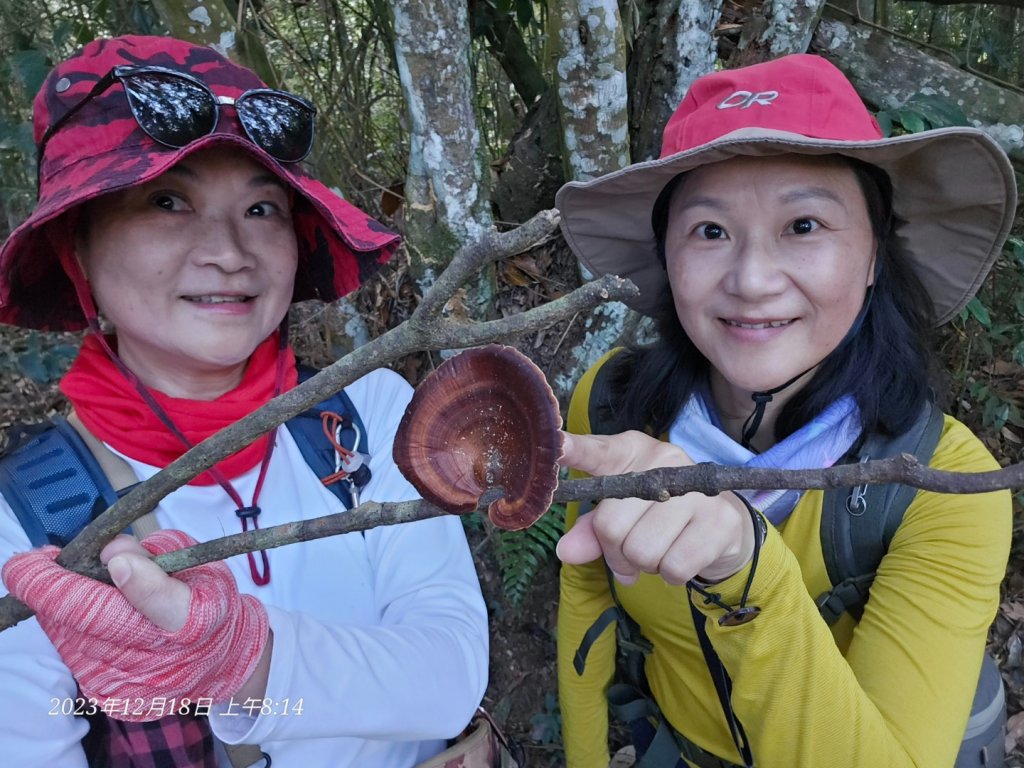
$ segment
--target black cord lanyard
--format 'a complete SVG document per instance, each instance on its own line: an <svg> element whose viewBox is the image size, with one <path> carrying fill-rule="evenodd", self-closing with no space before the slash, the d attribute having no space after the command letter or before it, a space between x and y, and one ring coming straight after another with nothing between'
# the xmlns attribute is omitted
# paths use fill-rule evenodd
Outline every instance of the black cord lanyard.
<svg viewBox="0 0 1024 768"><path fill-rule="evenodd" d="M698 593L705 601L724 609L726 613L717 619L720 625L733 626L749 622L759 615L760 607L746 605L759 559L760 550L767 532L765 520L741 495L737 494L750 515L754 526L754 547L747 580L738 607L734 608L723 602L718 594L709 591L694 580L687 583L689 603L698 640L734 743L741 758L744 768L753 768L754 764L750 743L731 703L731 680L708 636L705 626L706 618L697 608L694 601L694 592Z"/></svg>

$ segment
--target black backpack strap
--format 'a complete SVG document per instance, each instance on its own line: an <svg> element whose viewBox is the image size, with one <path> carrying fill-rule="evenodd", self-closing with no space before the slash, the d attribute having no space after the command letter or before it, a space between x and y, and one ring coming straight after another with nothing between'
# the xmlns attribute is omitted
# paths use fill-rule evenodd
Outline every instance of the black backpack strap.
<svg viewBox="0 0 1024 768"><path fill-rule="evenodd" d="M34 547L51 544L63 547L96 516L116 501L117 496L92 453L77 433L64 418L58 415L48 422L32 425L20 425L9 428L4 455L0 459L0 492L14 512Z"/></svg>
<svg viewBox="0 0 1024 768"><path fill-rule="evenodd" d="M327 483L326 487L349 509L356 505L359 492L370 480L368 442L369 438L360 416L347 394L342 390L318 404L287 421L285 425L295 441L305 461L319 478L326 478L336 472L338 454L324 432L322 414L329 411L341 418L340 442L344 447L360 455L363 460L361 468L342 481ZM318 372L314 369L299 365L299 383L303 382Z"/></svg>
<svg viewBox="0 0 1024 768"><path fill-rule="evenodd" d="M590 424L590 433L597 435L607 435L616 434L624 430L614 417L615 409L609 380L614 364L615 356L608 358L595 374L591 387L588 400L588 416Z"/></svg>
<svg viewBox="0 0 1024 768"><path fill-rule="evenodd" d="M893 483L884 485L863 485L850 488L827 489L823 496L821 524L821 541L824 560L832 588L818 598L817 603L822 616L829 623L834 623L845 610L860 619L876 570L917 491L914 487ZM907 432L895 437L874 434L867 437L859 449L847 460L863 462L887 458L904 453L913 454L923 465L929 462L942 433L944 418L942 411L929 400Z"/></svg>
<svg viewBox="0 0 1024 768"><path fill-rule="evenodd" d="M592 646L610 624L616 623L620 653L625 652L627 660L627 676L631 685L637 685L642 677L643 655L638 662L633 651L640 651L644 654L650 651L650 643L640 634L638 625L629 617L619 601L613 575L608 571L609 590L615 604L604 610L586 632L574 656L574 667L578 675L582 675L585 669L586 659ZM611 417L611 393L608 380L613 357L609 357L595 373L588 396L588 416L591 434L600 435L614 434L619 431ZM592 501L579 501L579 518L588 513L592 507ZM636 674L638 665L640 674Z"/></svg>
<svg viewBox="0 0 1024 768"><path fill-rule="evenodd" d="M627 725L643 719L654 728L653 739L635 768L676 768L682 764L681 757L700 768L740 768L735 764L705 751L673 727L661 712L650 691L645 672L645 660L654 647L623 606L617 592L614 576L606 566L609 588L614 604L603 611L585 633L574 656L573 664L577 674L583 675L590 648L611 624L616 625L617 655L617 679L607 690L610 714ZM614 359L610 356L595 374L588 397L588 413L591 434L616 434L624 428L615 417L615 408L609 380L613 366L608 364ZM747 765L751 764L742 727L727 707L726 715L734 736L739 732L740 740L738 747ZM730 682L719 661L717 669L708 667L720 697L724 694L728 700ZM710 642L703 628L703 617L688 600L706 659ZM591 502L580 502L580 517L590 511Z"/></svg>

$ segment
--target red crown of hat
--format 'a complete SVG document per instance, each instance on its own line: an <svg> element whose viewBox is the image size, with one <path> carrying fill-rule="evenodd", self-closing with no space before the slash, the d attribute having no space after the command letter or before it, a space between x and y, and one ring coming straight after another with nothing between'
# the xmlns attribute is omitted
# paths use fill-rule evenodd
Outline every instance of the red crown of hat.
<svg viewBox="0 0 1024 768"><path fill-rule="evenodd" d="M842 141L871 141L881 139L883 134L876 120L866 108L849 81L835 66L817 56L801 54L786 57L743 69L718 71L696 80L664 129L661 158L667 157L723 138L734 131L756 127L789 132L811 138Z"/></svg>

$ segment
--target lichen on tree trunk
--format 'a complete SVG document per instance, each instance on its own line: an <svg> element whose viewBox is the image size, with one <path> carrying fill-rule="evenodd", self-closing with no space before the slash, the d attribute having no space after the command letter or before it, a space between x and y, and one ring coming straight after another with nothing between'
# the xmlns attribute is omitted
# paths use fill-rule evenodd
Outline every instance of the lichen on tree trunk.
<svg viewBox="0 0 1024 768"><path fill-rule="evenodd" d="M970 115L972 125L986 131L1001 144L1016 164L1024 164L1024 94L1005 88L940 60L885 32L861 25L853 25L839 19L825 19L817 26L812 45L814 50L828 58L847 75L863 99L876 109L892 109L902 106L915 95L936 95L947 98Z"/></svg>
<svg viewBox="0 0 1024 768"><path fill-rule="evenodd" d="M270 63L260 37L249 32L244 27L239 31L236 18L223 0L185 0L181 2L169 2L165 0L153 0L152 5L164 25L174 37L198 44L212 46L224 55L252 69L271 87L278 87L280 83Z"/></svg>
<svg viewBox="0 0 1024 768"><path fill-rule="evenodd" d="M820 20L825 4L824 0L765 0L762 8L747 19L736 51L729 60L729 67L745 66L794 53L803 53L807 51L814 31Z"/></svg>
<svg viewBox="0 0 1024 768"><path fill-rule="evenodd" d="M410 150L405 188L406 208L404 216L412 276L423 290L438 272L442 271L459 245L479 239L493 225L489 209L487 179L481 154L481 143L473 108L469 60L470 35L465 4L436 0L394 0L393 5L396 59L410 123ZM491 303L491 280L484 278L467 300L468 305L485 308Z"/></svg>
<svg viewBox="0 0 1024 768"><path fill-rule="evenodd" d="M721 14L722 0L662 0L650 11L631 57L630 74L632 153L634 161L647 160L659 156L663 128L695 79L713 70L717 59L717 40L713 33Z"/></svg>
<svg viewBox="0 0 1024 768"><path fill-rule="evenodd" d="M630 163L626 48L617 0L558 0L549 5L549 35L552 45L557 99L562 128L563 160L567 179L586 180L623 168ZM602 306L585 317L586 333L561 372L555 374L553 384L558 398L563 398L590 364L608 349L621 334L626 309L619 307ZM581 268L583 280L594 277Z"/></svg>
<svg viewBox="0 0 1024 768"><path fill-rule="evenodd" d="M572 179L589 179L623 167L630 163L627 100L626 49L616 0L558 0L550 5L549 14L559 108L562 124L566 177Z"/></svg>

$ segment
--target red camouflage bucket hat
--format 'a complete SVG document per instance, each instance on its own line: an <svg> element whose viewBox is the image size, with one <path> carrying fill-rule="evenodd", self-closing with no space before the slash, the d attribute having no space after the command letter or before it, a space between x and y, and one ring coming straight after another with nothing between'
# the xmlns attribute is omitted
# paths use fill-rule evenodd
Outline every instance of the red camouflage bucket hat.
<svg viewBox="0 0 1024 768"><path fill-rule="evenodd" d="M270 91L252 94L246 107L257 116L245 128L239 118L243 94L267 86L251 71L228 60L212 48L164 37L125 36L92 42L49 74L34 102L34 137L43 154L39 159L39 199L33 214L11 234L0 250L0 322L44 330L78 330L87 325L71 283L59 260L75 250L78 206L98 196L148 182L194 152L215 145L240 147L296 191L293 215L299 253L293 301L309 299L332 301L351 292L392 256L401 238L308 175L297 160L306 154L312 142L312 121L316 110L301 98ZM155 120L164 128L195 117L193 110L202 105L210 118L204 135L175 148L151 139L133 113L123 76L140 68L186 88L177 103L156 104ZM290 123L278 114L274 103L295 104L309 136L298 149L275 144L275 130ZM145 98L146 83L141 78L135 95ZM293 153L280 162L264 146L279 156Z"/></svg>

